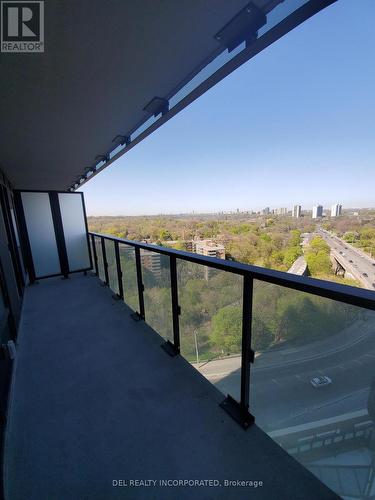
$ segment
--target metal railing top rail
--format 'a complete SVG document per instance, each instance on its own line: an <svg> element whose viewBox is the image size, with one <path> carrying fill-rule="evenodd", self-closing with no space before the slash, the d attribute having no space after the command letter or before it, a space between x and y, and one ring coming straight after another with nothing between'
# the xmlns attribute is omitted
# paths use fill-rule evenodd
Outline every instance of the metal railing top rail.
<svg viewBox="0 0 375 500"><path fill-rule="evenodd" d="M371 310L375 310L375 291L368 290L351 286L318 279L295 275L284 272L236 262L168 248L164 247L140 242L132 240L128 240L105 234L90 232L89 234L99 238L103 238L128 245L136 248L150 251L213 268L252 278L261 281L308 293Z"/></svg>

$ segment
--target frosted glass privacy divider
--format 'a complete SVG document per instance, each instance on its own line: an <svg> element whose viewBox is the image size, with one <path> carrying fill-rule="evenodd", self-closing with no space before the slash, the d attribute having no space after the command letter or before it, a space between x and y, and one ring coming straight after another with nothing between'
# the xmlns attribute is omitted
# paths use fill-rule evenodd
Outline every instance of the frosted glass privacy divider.
<svg viewBox="0 0 375 500"><path fill-rule="evenodd" d="M49 194L37 192L22 192L21 197L34 266L36 278L39 278L51 275L60 274L61 272L54 227L51 210Z"/></svg>
<svg viewBox="0 0 375 500"><path fill-rule="evenodd" d="M85 218L83 206L83 202L81 193L59 193L58 195L66 248L70 272L75 271L88 269L91 267L86 228Z"/></svg>

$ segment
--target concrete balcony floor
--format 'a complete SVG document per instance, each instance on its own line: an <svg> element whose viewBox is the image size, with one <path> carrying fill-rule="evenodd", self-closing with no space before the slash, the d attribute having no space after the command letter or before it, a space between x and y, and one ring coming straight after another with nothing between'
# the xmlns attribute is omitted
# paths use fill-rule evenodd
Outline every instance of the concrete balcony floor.
<svg viewBox="0 0 375 500"><path fill-rule="evenodd" d="M130 311L122 301L113 299L111 291L92 276L74 275L66 281L56 278L43 281L26 289L18 345L18 354L12 386L5 445L4 468L6 500L107 500L120 498L139 499L240 499L245 498L288 499L328 499L336 496L280 448L255 425L245 432L217 405L224 397L181 357L170 358L160 347L161 338L143 322L134 322L129 316ZM136 480L186 479L251 480L263 481L263 487L162 487L113 487L112 480Z"/></svg>

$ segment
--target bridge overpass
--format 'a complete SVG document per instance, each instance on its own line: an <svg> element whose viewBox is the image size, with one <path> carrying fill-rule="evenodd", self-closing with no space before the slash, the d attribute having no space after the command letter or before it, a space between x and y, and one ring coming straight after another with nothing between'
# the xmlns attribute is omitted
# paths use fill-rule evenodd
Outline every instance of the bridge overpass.
<svg viewBox="0 0 375 500"><path fill-rule="evenodd" d="M337 237L322 229L317 230L318 235L322 237L331 248L331 258L344 270L345 274L348 274L361 283L364 288L371 290L375 290L375 261L361 251Z"/></svg>
<svg viewBox="0 0 375 500"><path fill-rule="evenodd" d="M290 273L298 275L305 276L308 274L308 268L307 263L304 257L305 256L300 256L295 260L293 264L287 272Z"/></svg>

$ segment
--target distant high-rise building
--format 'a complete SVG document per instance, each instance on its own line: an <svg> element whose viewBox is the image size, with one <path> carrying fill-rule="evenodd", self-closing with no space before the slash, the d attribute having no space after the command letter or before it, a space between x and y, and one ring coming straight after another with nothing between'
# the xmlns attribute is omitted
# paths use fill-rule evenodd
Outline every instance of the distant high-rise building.
<svg viewBox="0 0 375 500"><path fill-rule="evenodd" d="M312 218L315 219L323 216L323 207L320 205L316 205L318 206L314 206L312 210Z"/></svg>
<svg viewBox="0 0 375 500"><path fill-rule="evenodd" d="M262 213L261 211L262 215L269 215L270 213L270 209L269 207L265 207L262 211Z"/></svg>
<svg viewBox="0 0 375 500"><path fill-rule="evenodd" d="M331 208L331 217L336 217L341 215L342 211L342 205L338 204L333 204Z"/></svg>
<svg viewBox="0 0 375 500"><path fill-rule="evenodd" d="M292 215L293 217L297 218L301 217L301 205L295 205L293 206Z"/></svg>
<svg viewBox="0 0 375 500"><path fill-rule="evenodd" d="M275 213L278 215L286 215L288 213L288 209L285 207L280 207L282 208L275 209Z"/></svg>

